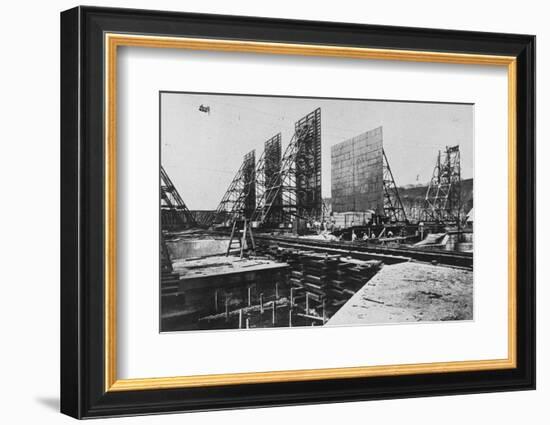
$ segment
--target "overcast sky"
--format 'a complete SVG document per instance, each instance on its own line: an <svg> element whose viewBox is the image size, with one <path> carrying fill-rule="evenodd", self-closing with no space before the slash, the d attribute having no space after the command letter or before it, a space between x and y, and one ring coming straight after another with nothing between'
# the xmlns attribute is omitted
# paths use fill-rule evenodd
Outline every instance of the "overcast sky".
<svg viewBox="0 0 550 425"><path fill-rule="evenodd" d="M395 179L398 186L428 182L432 174L438 150L453 145L460 145L463 178L471 178L473 174L473 105L303 98L270 97L176 93L161 93L161 162L189 208L195 210L216 208L247 152L256 149L256 160L260 157L266 140L281 131L283 153L291 138L295 122L318 107L321 107L322 161L322 197L331 197L330 146L377 127L383 126L383 145ZM200 105L210 106L210 114L198 111Z"/></svg>

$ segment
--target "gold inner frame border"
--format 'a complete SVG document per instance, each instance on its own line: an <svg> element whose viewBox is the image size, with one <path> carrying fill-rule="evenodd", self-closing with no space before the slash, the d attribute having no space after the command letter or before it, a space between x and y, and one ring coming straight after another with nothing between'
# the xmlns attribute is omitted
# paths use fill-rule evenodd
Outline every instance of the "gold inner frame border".
<svg viewBox="0 0 550 425"><path fill-rule="evenodd" d="M402 50L265 42L155 36L106 33L104 37L105 55L105 117L104 141L105 153L105 271L104 277L105 301L105 358L104 381L106 391L127 391L267 383L332 379L357 378L434 373L442 373L507 369L515 368L517 364L516 335L517 236L516 221L517 216L516 171L517 140L516 117L516 89L517 85L516 58L512 56L505 56ZM503 66L507 68L508 78L508 357L503 359L350 367L203 375L117 379L116 268L117 263L116 248L116 181L117 53L120 46L133 47L162 48L271 54L334 57L394 61Z"/></svg>

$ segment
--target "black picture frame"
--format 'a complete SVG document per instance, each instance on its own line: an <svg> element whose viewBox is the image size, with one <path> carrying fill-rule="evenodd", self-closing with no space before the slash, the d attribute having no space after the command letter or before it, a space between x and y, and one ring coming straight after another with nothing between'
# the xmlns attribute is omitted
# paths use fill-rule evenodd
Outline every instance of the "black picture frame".
<svg viewBox="0 0 550 425"><path fill-rule="evenodd" d="M77 7L61 13L61 413L80 418L320 403L535 389L535 36L527 35L441 30L247 17L88 7ZM513 56L517 58L517 366L512 369L288 382L132 391L105 392L104 331L105 209L104 118L104 36L106 32L130 33L291 43Z"/></svg>

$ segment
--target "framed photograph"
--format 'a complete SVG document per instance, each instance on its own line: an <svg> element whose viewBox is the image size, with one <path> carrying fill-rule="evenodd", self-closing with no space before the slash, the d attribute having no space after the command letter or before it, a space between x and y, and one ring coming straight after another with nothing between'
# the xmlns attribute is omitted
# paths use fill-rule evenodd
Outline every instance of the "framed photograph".
<svg viewBox="0 0 550 425"><path fill-rule="evenodd" d="M61 13L61 197L62 201L61 352L61 412L79 418L535 389L535 36L119 9L79 7Z"/></svg>

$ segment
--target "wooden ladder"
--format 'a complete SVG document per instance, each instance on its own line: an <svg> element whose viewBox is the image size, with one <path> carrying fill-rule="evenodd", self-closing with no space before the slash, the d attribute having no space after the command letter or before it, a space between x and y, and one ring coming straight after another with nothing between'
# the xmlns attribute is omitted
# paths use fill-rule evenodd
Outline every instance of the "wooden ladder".
<svg viewBox="0 0 550 425"><path fill-rule="evenodd" d="M245 219L243 220L236 220L233 222L230 240L227 249L226 256L229 256L231 250L236 246L233 245L238 244L240 252L240 256L241 260L243 257L245 246L248 250L252 246L252 252L255 252L255 243L252 231L249 220ZM237 225L241 223L243 224L242 229Z"/></svg>

